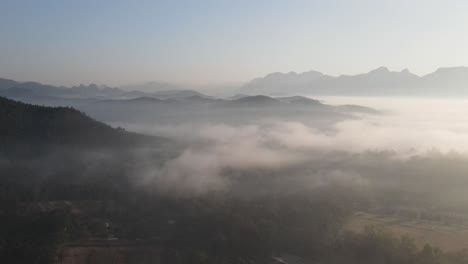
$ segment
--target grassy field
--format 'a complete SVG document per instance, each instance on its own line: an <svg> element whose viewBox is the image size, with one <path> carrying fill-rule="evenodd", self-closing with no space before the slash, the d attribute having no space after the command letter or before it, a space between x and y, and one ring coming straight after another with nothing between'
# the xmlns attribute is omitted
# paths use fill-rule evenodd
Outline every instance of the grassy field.
<svg viewBox="0 0 468 264"><path fill-rule="evenodd" d="M423 246L428 243L445 251L454 251L461 250L465 248L468 249L468 227L444 225L438 223L423 221L419 221L389 216L374 215L374 214L360 212L355 214L346 225L346 229L355 232L362 232L366 226L375 226L383 229L396 236L400 236L407 235L413 237L419 246Z"/></svg>

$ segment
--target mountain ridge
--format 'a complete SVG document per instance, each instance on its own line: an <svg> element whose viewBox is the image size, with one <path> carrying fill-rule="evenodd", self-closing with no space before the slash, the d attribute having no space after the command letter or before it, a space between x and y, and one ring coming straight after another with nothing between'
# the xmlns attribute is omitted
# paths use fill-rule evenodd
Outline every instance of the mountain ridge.
<svg viewBox="0 0 468 264"><path fill-rule="evenodd" d="M468 95L468 67L442 67L431 73L420 76L410 72L407 68L400 71L391 71L386 67L382 66L365 73L350 75L329 76L317 71L310 71L302 73L289 72L287 73L281 73L277 72L268 74L263 77L256 78L239 88L235 93L248 94L285 95L293 94L320 95L367 95L371 96L386 95ZM303 76L313 72L314 78L304 78Z"/></svg>
<svg viewBox="0 0 468 264"><path fill-rule="evenodd" d="M255 78L244 84L222 92L223 96L228 97L236 94L255 95L260 94L274 96L304 95L381 96L468 96L468 67L463 66L457 67L441 67L426 75L417 75L411 72L406 68L400 71L391 71L386 67L382 66L368 72L352 75L331 76L314 70L299 73L292 71L286 73L276 72L270 73L262 77ZM142 85L115 87L94 84L69 87L44 84L36 82L18 82L10 79L0 78L0 96L16 99L32 98L40 96L52 96L70 99L79 99L102 98L113 99L117 98L126 99L132 99L140 97L152 97L161 99L190 97L197 95L203 97L210 97L196 90L168 83L160 82L152 82ZM217 93L217 89L205 90L205 92Z"/></svg>
<svg viewBox="0 0 468 264"><path fill-rule="evenodd" d="M87 146L95 148L104 147L115 147L142 142L151 139L157 138L129 132L119 128L114 128L106 124L95 120L82 112L70 107L56 107L40 106L16 101L0 97L0 142L0 149L11 147L25 146L28 148L34 148L45 145Z"/></svg>

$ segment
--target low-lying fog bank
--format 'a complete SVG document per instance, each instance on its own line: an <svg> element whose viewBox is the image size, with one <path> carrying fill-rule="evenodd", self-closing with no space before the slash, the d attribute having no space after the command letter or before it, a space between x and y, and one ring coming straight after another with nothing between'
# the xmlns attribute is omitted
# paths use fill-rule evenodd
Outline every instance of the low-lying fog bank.
<svg viewBox="0 0 468 264"><path fill-rule="evenodd" d="M468 105L465 100L400 98L322 97L323 103L336 104L357 104L381 110L383 115L359 114L353 118L336 121L326 129L314 126L313 117L307 123L292 120L282 121L270 118L250 124L234 125L220 122L193 124L160 125L152 123L114 123L133 131L165 136L184 143L185 147L177 157L160 166L152 165L152 161L143 156L139 161L144 163L137 173L145 184L153 181L158 188L192 195L213 191L234 192L238 191L244 195L255 193L287 193L305 191L328 184L357 188L359 192L380 200L397 204L468 208L464 202L468 197L463 191L468 187L467 167L468 133Z"/></svg>

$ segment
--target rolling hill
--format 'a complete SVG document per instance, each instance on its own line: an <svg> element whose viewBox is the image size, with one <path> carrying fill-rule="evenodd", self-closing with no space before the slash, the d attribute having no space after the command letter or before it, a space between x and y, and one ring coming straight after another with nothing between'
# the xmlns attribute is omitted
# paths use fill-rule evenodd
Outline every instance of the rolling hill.
<svg viewBox="0 0 468 264"><path fill-rule="evenodd" d="M111 127L103 123L97 121L91 118L79 111L69 107L49 107L33 105L15 101L0 97L0 146L9 146L26 145L30 146L51 145L77 145L83 147L111 147L137 143L157 139L152 137L140 135Z"/></svg>

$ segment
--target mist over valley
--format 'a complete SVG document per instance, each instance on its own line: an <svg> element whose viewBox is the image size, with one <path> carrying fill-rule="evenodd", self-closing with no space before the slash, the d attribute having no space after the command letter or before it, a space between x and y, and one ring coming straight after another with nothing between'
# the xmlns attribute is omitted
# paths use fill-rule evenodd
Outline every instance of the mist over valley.
<svg viewBox="0 0 468 264"><path fill-rule="evenodd" d="M364 1L315 0L193 1L152 1L100 0L62 1L45 0L39 1L0 1L0 223L0 263L23 264L468 264L468 37L468 2L460 0Z"/></svg>

